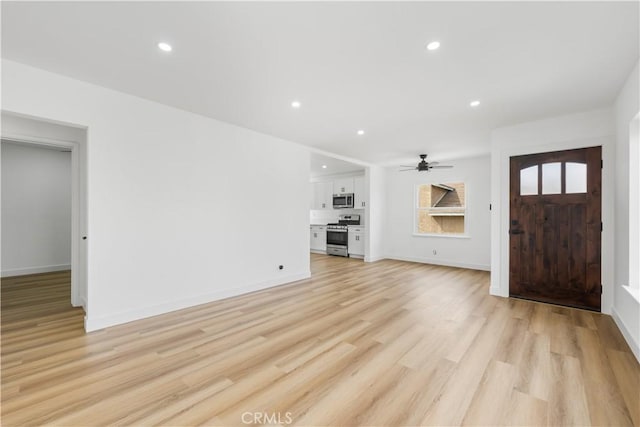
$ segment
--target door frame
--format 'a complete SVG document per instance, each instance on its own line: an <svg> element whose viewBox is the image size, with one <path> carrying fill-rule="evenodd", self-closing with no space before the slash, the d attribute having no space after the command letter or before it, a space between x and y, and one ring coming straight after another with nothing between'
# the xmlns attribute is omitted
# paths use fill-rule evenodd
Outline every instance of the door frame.
<svg viewBox="0 0 640 427"><path fill-rule="evenodd" d="M83 243L82 236L84 236L81 224L86 224L87 210L86 184L87 180L86 158L81 153L80 142L41 137L21 134L15 134L3 132L0 138L9 142L32 146L61 148L71 150L71 192L72 196L71 211L71 302L74 307L82 306L85 312L85 316L88 315L88 303L89 297L88 293L87 272L88 257L87 245ZM48 122L34 117L27 117L32 120ZM81 256L81 251L84 251L84 257ZM86 298L82 297L83 291ZM85 194L82 193L85 188Z"/></svg>
<svg viewBox="0 0 640 427"><path fill-rule="evenodd" d="M538 145L528 145L496 148L492 149L491 162L491 276L490 295L509 297L509 221L510 157L515 156L601 146L603 163L602 176L602 215L603 229L601 237L601 261L602 271L601 275L603 290L601 302L601 312L605 314L611 314L614 290L614 224L615 214L614 210L615 154L615 137L611 135L556 142Z"/></svg>

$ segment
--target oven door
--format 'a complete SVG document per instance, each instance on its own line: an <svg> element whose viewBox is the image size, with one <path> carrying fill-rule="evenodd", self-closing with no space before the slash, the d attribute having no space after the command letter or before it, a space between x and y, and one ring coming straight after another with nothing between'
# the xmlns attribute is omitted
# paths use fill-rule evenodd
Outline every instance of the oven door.
<svg viewBox="0 0 640 427"><path fill-rule="evenodd" d="M327 229L327 242L326 240L327 245L332 245L347 246L348 238L348 234L347 230L337 230Z"/></svg>

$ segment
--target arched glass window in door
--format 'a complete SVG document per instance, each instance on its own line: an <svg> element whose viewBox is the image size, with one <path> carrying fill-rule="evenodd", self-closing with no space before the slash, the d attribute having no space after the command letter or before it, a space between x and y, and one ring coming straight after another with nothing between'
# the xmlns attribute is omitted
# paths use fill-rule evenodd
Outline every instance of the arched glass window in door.
<svg viewBox="0 0 640 427"><path fill-rule="evenodd" d="M551 163L546 163L542 165L542 195L558 194L562 194L562 187L561 164L560 162L555 162Z"/></svg>
<svg viewBox="0 0 640 427"><path fill-rule="evenodd" d="M566 162L566 171L565 186L567 194L578 193L587 193L587 165L583 163Z"/></svg>
<svg viewBox="0 0 640 427"><path fill-rule="evenodd" d="M585 163L573 162L550 162L539 165L530 166L520 170L520 195L539 195L539 178L541 175L541 195L547 195L587 193L587 166Z"/></svg>
<svg viewBox="0 0 640 427"><path fill-rule="evenodd" d="M538 195L538 165L534 165L520 170L520 195Z"/></svg>

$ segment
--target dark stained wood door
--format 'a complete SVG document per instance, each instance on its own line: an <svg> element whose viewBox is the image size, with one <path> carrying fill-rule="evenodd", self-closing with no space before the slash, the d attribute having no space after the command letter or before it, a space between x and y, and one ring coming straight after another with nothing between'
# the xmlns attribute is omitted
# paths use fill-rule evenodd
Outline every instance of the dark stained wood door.
<svg viewBox="0 0 640 427"><path fill-rule="evenodd" d="M601 146L581 149L511 157L510 167L510 273L509 280L510 296L600 311L601 305Z"/></svg>

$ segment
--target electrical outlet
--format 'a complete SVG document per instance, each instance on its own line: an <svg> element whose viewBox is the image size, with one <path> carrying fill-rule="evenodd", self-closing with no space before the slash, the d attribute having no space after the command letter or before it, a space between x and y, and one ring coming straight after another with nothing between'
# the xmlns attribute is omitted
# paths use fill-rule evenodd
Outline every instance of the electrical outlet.
<svg viewBox="0 0 640 427"><path fill-rule="evenodd" d="M433 253L433 255L437 255L437 252L434 248Z"/></svg>

